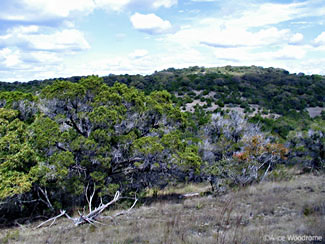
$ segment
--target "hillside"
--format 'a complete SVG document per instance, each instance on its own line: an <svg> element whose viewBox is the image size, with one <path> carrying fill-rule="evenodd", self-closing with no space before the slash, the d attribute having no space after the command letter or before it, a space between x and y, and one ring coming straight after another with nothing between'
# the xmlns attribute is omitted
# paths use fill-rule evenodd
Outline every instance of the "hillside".
<svg viewBox="0 0 325 244"><path fill-rule="evenodd" d="M57 216L66 217L82 230L84 224L96 224L111 207L130 206L136 197L143 203L169 187L183 186L178 193L192 186L203 186L201 198L193 200L195 208L191 205L192 199L176 200L190 205L167 205L166 214L181 217L187 224L184 231L177 218L160 224L152 220L155 227L166 229L168 234L156 237L158 242L168 243L170 236L177 239L180 232L193 238L186 242L195 242L195 235L202 237L201 222L192 224L194 218L200 219L212 210L217 212L224 208L221 219L227 218L226 222L212 227L218 230L217 235L225 235L228 243L231 234L237 236L240 227L245 236L250 227L255 228L258 222L246 222L257 215L271 227L273 216L270 222L253 210L265 209L274 215L277 209L269 210L273 198L283 203L281 207L296 209L291 213L301 220L301 210L307 216L323 212L322 201L323 193L315 190L313 184L318 184L324 176L325 166L325 115L323 111L324 99L324 77L316 75L310 76L292 74L280 69L253 67L227 67L209 68L191 67L187 69L169 69L146 76L112 75L105 77L92 76L11 84L2 83L4 91L0 92L0 228L30 224ZM312 190L316 195L298 195L295 186L307 177L311 179ZM298 182L282 192L281 183L269 183L291 178L287 175L293 167L300 175L293 174ZM18 231L4 235L3 240L21 238ZM210 226L207 230L207 242L217 237ZM249 216L243 209L240 198L244 199ZM121 241L124 236L118 229L116 240ZM259 189L252 194L247 193L245 189ZM127 225L133 226L135 220L131 218ZM207 218L209 225L217 219ZM131 242L136 242L136 237L131 235ZM292 230L299 231L298 226L294 225ZM230 204L226 197L235 199ZM306 225L305 231L314 230ZM171 196L178 196L174 189ZM235 220L230 218L233 210ZM281 190L272 192L278 186ZM284 197L292 193L290 199ZM282 221L279 226L287 226ZM89 232L97 230L90 227ZM122 227L129 233L128 227ZM245 214L238 217L238 212ZM230 235L226 234L230 227ZM310 110L314 116L309 115Z"/></svg>
<svg viewBox="0 0 325 244"><path fill-rule="evenodd" d="M284 237L287 242L287 236L320 236L325 237L324 223L325 211L324 176L308 175L294 175L292 179L276 182L271 181L230 192L217 198L210 196L204 196L188 199L181 199L176 195L169 194L178 189L173 188L158 193L158 197L133 210L127 215L118 217L113 220L107 219L100 220L106 225L73 227L67 219L60 219L51 227L46 227L36 230L32 229L40 222L31 223L12 228L2 229L0 233L0 243L56 243L87 243L91 244L100 243L205 243L219 244L224 243L248 243L252 244L269 243L280 243L270 238ZM206 191L203 185L193 186L186 190ZM116 211L112 210L105 214L111 215ZM311 243L303 240L301 243ZM184 193L184 188L179 189ZM298 243L293 241L288 243Z"/></svg>
<svg viewBox="0 0 325 244"><path fill-rule="evenodd" d="M170 68L150 75L111 75L103 77L103 82L110 86L117 82L142 90L147 94L156 90L166 90L172 94L172 100L184 111L193 112L202 109L208 113L228 113L234 111L250 117L250 122L261 124L263 130L285 139L289 133L297 128L308 130L312 118L319 116L325 117L325 77L318 75L291 74L285 70L273 68L265 68L254 66L229 66L214 68L194 67L181 69ZM41 81L32 81L25 83L10 83L0 82L0 100L4 95L1 91L16 91L36 94L48 85L53 84L56 80L77 82L86 77L76 76L76 77L52 79Z"/></svg>
<svg viewBox="0 0 325 244"><path fill-rule="evenodd" d="M194 67L179 69L170 68L150 75L143 76L141 75L111 75L103 77L105 84L112 85L116 82L123 83L145 91L147 94L155 90L166 90L175 95L182 95L184 99L181 103L188 103L188 100L199 99L205 102L209 107L213 104L221 105L226 104L239 105L243 108L248 109L251 104L259 105L263 109L269 109L272 113L285 114L293 110L301 111L310 107L324 107L325 103L325 77L318 75L290 74L287 70L272 68L265 68L253 66L248 67L242 66L228 66L216 68ZM51 79L42 81L31 81L27 83L0 83L0 91L15 91L34 92L38 91L45 86L53 83L56 79ZM73 82L78 82L82 77L77 76L69 78L58 78L58 80L67 80ZM213 96L205 97L211 92L213 92Z"/></svg>

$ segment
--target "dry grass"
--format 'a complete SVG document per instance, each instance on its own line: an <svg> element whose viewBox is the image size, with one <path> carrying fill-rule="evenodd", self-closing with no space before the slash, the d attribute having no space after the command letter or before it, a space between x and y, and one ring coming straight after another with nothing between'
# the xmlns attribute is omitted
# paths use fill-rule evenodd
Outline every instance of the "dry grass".
<svg viewBox="0 0 325 244"><path fill-rule="evenodd" d="M0 230L0 243L110 243L208 243L248 243L252 244L273 243L264 241L262 236L269 235L275 236L298 235L316 235L325 237L325 186L324 175L319 176L311 175L300 175L293 177L290 181L278 182L267 182L235 191L220 197L206 196L191 199L167 198L160 198L148 205L143 205L132 211L129 215L121 216L112 221L108 219L102 221L107 225L97 227L86 225L75 227L66 219L59 219L55 225L50 228L33 229L38 223L7 229ZM174 187L158 194L170 195L172 193L186 193L193 190L198 191L207 190L205 185L191 185L186 187Z"/></svg>

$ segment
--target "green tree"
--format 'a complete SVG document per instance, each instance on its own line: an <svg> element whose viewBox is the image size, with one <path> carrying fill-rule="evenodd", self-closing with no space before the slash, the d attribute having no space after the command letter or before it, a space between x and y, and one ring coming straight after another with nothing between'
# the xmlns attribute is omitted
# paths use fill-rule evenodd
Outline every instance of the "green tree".
<svg viewBox="0 0 325 244"><path fill-rule="evenodd" d="M111 88L104 84L101 78L93 76L81 80L80 83L58 82L44 89L41 95L45 115L42 124L54 124L46 128L52 128L50 132L44 128L36 134L40 137L35 139L36 147L46 155L48 168L53 170L53 164L57 172L50 175L61 175L66 185L66 189L77 195L82 195L87 185L96 185L98 195L108 195L117 184L123 191L136 190L157 184L162 186L168 182L168 177L175 176L182 176L188 172L197 172L201 162L196 150L189 151L188 146L193 142L185 136L187 121L186 117L178 108L173 105L171 95L165 91L156 91L147 96L143 92L120 83L115 83ZM169 135L173 135L180 145L176 146L165 142ZM47 143L39 143L47 139L42 130L52 137ZM62 169L58 165L65 165ZM46 145L42 149L40 145Z"/></svg>
<svg viewBox="0 0 325 244"><path fill-rule="evenodd" d="M27 125L18 119L19 111L1 108L0 111L0 183L1 181L0 190L0 199L4 199L12 196L30 191L33 183L35 179L32 174L33 168L37 167L38 157L28 140L28 135L26 129Z"/></svg>

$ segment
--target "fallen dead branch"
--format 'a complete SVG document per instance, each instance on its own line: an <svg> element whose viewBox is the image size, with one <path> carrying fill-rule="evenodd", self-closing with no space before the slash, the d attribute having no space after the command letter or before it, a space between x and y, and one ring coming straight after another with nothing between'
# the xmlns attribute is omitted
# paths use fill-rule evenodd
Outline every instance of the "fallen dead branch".
<svg viewBox="0 0 325 244"><path fill-rule="evenodd" d="M55 223L56 219L57 219L66 214L65 210L63 211L61 210L59 215L58 215L47 220L43 222L36 227L36 229L39 228L45 224L51 221L52 221L52 224L51 222L50 227Z"/></svg>
<svg viewBox="0 0 325 244"><path fill-rule="evenodd" d="M112 219L116 217L130 213L130 212L134 207L136 204L138 200L135 196L135 200L131 207L127 210L126 211L122 211L117 213L112 216L100 216L100 218L108 218Z"/></svg>
<svg viewBox="0 0 325 244"><path fill-rule="evenodd" d="M188 198L199 197L200 195L200 193L189 193L187 194L181 195L180 198Z"/></svg>
<svg viewBox="0 0 325 244"><path fill-rule="evenodd" d="M59 217L65 216L74 223L75 227L87 223L92 225L99 224L103 224L97 220L105 209L116 202L120 199L120 193L118 190L115 194L114 199L109 202L105 204L101 201L100 205L92 211L92 203L93 197L95 193L95 189L94 191L88 199L87 192L86 193L86 199L88 203L89 214L81 214L79 211L79 217L75 218L71 217L67 214L65 210L61 210L59 215L58 215L47 220L38 225L36 228L39 228L48 223L52 221L53 222L49 225L52 226ZM136 204L138 200L135 196L135 200L133 204L128 210L120 212L112 216L104 216L107 217L113 218L128 213L133 209Z"/></svg>

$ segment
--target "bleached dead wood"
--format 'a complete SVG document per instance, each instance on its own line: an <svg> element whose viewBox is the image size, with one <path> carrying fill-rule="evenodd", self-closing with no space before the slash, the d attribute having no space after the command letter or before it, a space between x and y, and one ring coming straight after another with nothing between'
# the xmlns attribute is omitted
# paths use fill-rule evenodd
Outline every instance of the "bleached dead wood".
<svg viewBox="0 0 325 244"><path fill-rule="evenodd" d="M187 194L181 195L181 198L188 198L199 197L200 195L200 193L189 193Z"/></svg>
<svg viewBox="0 0 325 244"><path fill-rule="evenodd" d="M64 211L61 210L59 215L58 215L47 220L43 222L36 227L36 229L39 228L45 224L51 221L53 222L49 225L51 226L55 223L56 219L57 219L66 214L66 213L65 209Z"/></svg>
<svg viewBox="0 0 325 244"><path fill-rule="evenodd" d="M119 200L120 196L120 192L118 190L115 194L114 199L109 202L105 204L101 203L98 207L93 210L91 210L91 205L92 197L90 198L89 205L89 212L87 215L83 215L79 213L80 217L78 218L73 219L75 225L77 226L82 224L87 223L93 224L97 222L96 220L101 213L109 206L113 204Z"/></svg>
<svg viewBox="0 0 325 244"><path fill-rule="evenodd" d="M130 213L130 212L134 207L136 204L138 200L135 195L135 200L131 207L127 210L125 211L123 211L116 213L112 216L103 216L100 218L108 218L112 219L116 217Z"/></svg>
<svg viewBox="0 0 325 244"><path fill-rule="evenodd" d="M44 190L40 187L38 187L39 190L43 195L44 196L46 200L44 200L39 196L40 198L40 202L41 201L47 205L51 210L54 210L53 206L50 201L47 193L47 191L45 188ZM39 194L39 193L38 191L38 196Z"/></svg>
<svg viewBox="0 0 325 244"><path fill-rule="evenodd" d="M120 199L120 193L118 190L115 194L114 198L109 202L105 204L101 201L100 205L96 208L93 211L92 206L92 201L95 194L95 190L94 190L90 197L86 196L86 199L88 203L89 214L81 214L79 211L79 217L75 218L71 217L67 214L65 210L61 210L59 215L58 215L47 220L38 225L36 228L40 228L41 227L47 223L52 221L53 222L49 225L52 226L57 219L63 216L65 216L74 223L75 226L77 226L88 223L93 225L98 224L103 224L97 220L105 209L116 202ZM135 200L133 204L128 210L119 212L112 216L106 216L103 218L108 217L114 219L112 218L128 213L133 209L136 204L138 200L135 196ZM86 191L86 195L87 195L87 189Z"/></svg>
<svg viewBox="0 0 325 244"><path fill-rule="evenodd" d="M93 192L90 197L90 200L88 197L88 193L87 195L89 185L87 185L85 192L85 196L88 203L89 211L90 213L92 210L92 200L95 194L96 190L96 187L94 183L94 185Z"/></svg>

